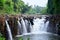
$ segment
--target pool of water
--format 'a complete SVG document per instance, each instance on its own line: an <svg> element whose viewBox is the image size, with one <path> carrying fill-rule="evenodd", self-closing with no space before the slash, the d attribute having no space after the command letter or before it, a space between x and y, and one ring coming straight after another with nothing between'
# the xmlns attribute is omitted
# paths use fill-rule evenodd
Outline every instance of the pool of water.
<svg viewBox="0 0 60 40"><path fill-rule="evenodd" d="M53 34L32 34L28 35L25 35L18 37L18 40L56 40L60 40L60 36ZM21 38L22 38L23 39L21 39Z"/></svg>

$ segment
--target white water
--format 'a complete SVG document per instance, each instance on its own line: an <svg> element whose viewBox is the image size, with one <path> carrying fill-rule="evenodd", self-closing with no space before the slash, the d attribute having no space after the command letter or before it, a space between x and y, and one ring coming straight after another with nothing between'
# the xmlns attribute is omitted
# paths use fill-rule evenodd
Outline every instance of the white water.
<svg viewBox="0 0 60 40"><path fill-rule="evenodd" d="M55 34L52 35L52 33L47 32L47 29L49 24L49 21L46 21L45 17L43 17L42 19L37 18L33 20L34 25L32 25L30 24L31 32L29 33L26 32L27 30L26 30L26 25L27 23L25 24L24 20L21 21L24 26L24 30L25 32L23 32L24 34L21 35L18 35L17 37L22 37L23 38L23 40L27 40L27 38L30 38L30 40L53 40L54 39L55 40L55 38L53 37ZM28 35L30 35L28 36ZM54 38L52 39L52 38ZM26 21L27 22L27 21ZM45 21L46 21L46 22ZM42 34L42 35L41 35ZM51 36L50 35L51 35ZM57 40L57 39L56 39Z"/></svg>
<svg viewBox="0 0 60 40"><path fill-rule="evenodd" d="M36 19L34 19L33 23L34 23L31 33L34 33L34 34L46 34L49 33L47 32L47 27L48 27L49 21L48 21L45 23L46 19L43 16L42 19L36 18ZM44 40L47 39L48 40L49 38L48 37L44 37L44 39L42 38L40 36L38 37L38 35L33 35L32 37L30 37L30 40ZM47 38L48 38L48 39Z"/></svg>
<svg viewBox="0 0 60 40"><path fill-rule="evenodd" d="M30 22L31 21L25 20L25 24L28 30L28 26L29 28L30 33L32 30L32 26Z"/></svg>
<svg viewBox="0 0 60 40"><path fill-rule="evenodd" d="M49 24L49 22L48 20L45 24L45 26L44 30L47 31L47 28Z"/></svg>
<svg viewBox="0 0 60 40"><path fill-rule="evenodd" d="M45 18L39 19L40 18L36 18L36 20L35 18L33 22L34 24L31 32L34 33L36 33L47 32L47 29L49 22L48 20L45 24Z"/></svg>
<svg viewBox="0 0 60 40"><path fill-rule="evenodd" d="M27 29L24 21L22 17L21 20L21 21L23 29L23 34L27 33Z"/></svg>
<svg viewBox="0 0 60 40"><path fill-rule="evenodd" d="M49 24L49 21L48 21L45 23L46 20L45 17L42 17L40 20L39 18L33 19L33 21L34 25L31 25L31 22L28 26L28 20L26 20L24 21L22 17L21 20L21 24L18 20L18 25L19 25L18 29L21 29L19 28L23 27L23 34L27 34L27 27L30 27L30 31L32 32L29 33L36 33L34 34L39 33L44 33L45 32L46 33L47 32L47 28ZM22 27L21 25L22 23Z"/></svg>
<svg viewBox="0 0 60 40"><path fill-rule="evenodd" d="M26 19L25 22L26 27L28 27L28 21Z"/></svg>
<svg viewBox="0 0 60 40"><path fill-rule="evenodd" d="M8 40L13 40L11 30L7 21L8 20L5 21L6 23L7 28L6 28L8 32L9 36Z"/></svg>

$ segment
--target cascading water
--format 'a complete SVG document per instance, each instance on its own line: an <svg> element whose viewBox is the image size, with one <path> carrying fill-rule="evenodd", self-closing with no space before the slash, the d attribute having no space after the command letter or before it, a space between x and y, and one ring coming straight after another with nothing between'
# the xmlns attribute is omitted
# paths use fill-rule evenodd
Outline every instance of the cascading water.
<svg viewBox="0 0 60 40"><path fill-rule="evenodd" d="M25 24L28 28L28 22L29 21L25 20Z"/></svg>
<svg viewBox="0 0 60 40"><path fill-rule="evenodd" d="M48 20L45 24L45 29L44 27L45 31L47 31L47 28L49 24L49 22Z"/></svg>
<svg viewBox="0 0 60 40"><path fill-rule="evenodd" d="M31 21L25 20L25 24L27 28L27 33L30 33L32 28L32 26L30 22Z"/></svg>
<svg viewBox="0 0 60 40"><path fill-rule="evenodd" d="M30 22L30 32L32 32L32 28L33 24L32 26Z"/></svg>
<svg viewBox="0 0 60 40"><path fill-rule="evenodd" d="M33 23L35 24L31 25L30 21L29 24L30 22L29 26L28 25L28 20L25 20L24 22L23 17L21 21L22 26L20 27L23 27L23 33L25 33L19 36L16 37L22 37L23 39L24 40L29 40L27 39L32 40L60 40L60 37L55 34L47 32L49 25L49 21L48 20L46 21L45 17L40 18L42 19L39 18L33 19ZM26 25L28 27L29 27L30 27L31 31L29 34L27 31Z"/></svg>
<svg viewBox="0 0 60 40"><path fill-rule="evenodd" d="M29 29L29 24L27 20L25 20L25 24L27 29L27 33Z"/></svg>
<svg viewBox="0 0 60 40"><path fill-rule="evenodd" d="M9 38L8 36L8 40L13 40L11 30L7 21L8 20L5 21L6 23L7 28L6 28L8 32Z"/></svg>
<svg viewBox="0 0 60 40"><path fill-rule="evenodd" d="M47 32L47 29L49 22L48 20L45 24L45 20L47 19L43 18L41 19L37 18L36 19L35 18L33 22L34 24L31 32L34 33L36 33Z"/></svg>
<svg viewBox="0 0 60 40"><path fill-rule="evenodd" d="M18 19L18 21L17 21L19 26L18 29L20 29L22 28L20 27L23 27L23 31L22 34L25 34L29 32L27 32L30 28L30 33L36 33L47 32L47 28L49 24L49 21L45 22L46 21L45 17L40 18L42 19L38 18L34 19L33 20L34 25L31 25L30 21L29 23L28 20L26 20L24 21L22 17L21 20L21 24ZM21 31L22 30L20 30L19 34Z"/></svg>
<svg viewBox="0 0 60 40"><path fill-rule="evenodd" d="M23 29L23 34L27 33L27 29L25 24L25 20L24 22L23 18L21 18L21 22Z"/></svg>
<svg viewBox="0 0 60 40"><path fill-rule="evenodd" d="M18 25L18 36L21 32L21 25L19 21L20 20L17 21Z"/></svg>

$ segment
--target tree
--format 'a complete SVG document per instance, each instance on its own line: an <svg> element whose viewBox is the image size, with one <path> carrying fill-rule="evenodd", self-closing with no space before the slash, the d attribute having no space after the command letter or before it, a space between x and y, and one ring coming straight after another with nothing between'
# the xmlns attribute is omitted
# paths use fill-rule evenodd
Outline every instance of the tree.
<svg viewBox="0 0 60 40"><path fill-rule="evenodd" d="M0 0L0 9L1 11L4 7L5 3L6 0Z"/></svg>
<svg viewBox="0 0 60 40"><path fill-rule="evenodd" d="M21 13L25 13L29 11L31 7L32 6L24 5L22 10Z"/></svg>
<svg viewBox="0 0 60 40"><path fill-rule="evenodd" d="M46 12L45 11L48 11L44 9L48 9L47 8L38 6L34 6L32 9L32 6L28 12L30 14L39 14L43 13L44 10L44 12L45 14Z"/></svg>
<svg viewBox="0 0 60 40"><path fill-rule="evenodd" d="M6 13L11 13L13 10L13 4L12 0L0 0L0 12L2 10Z"/></svg>
<svg viewBox="0 0 60 40"><path fill-rule="evenodd" d="M21 11L23 6L24 6L24 2L21 0L13 0L14 4L14 11L16 12L20 12Z"/></svg>
<svg viewBox="0 0 60 40"><path fill-rule="evenodd" d="M12 13L13 11L13 4L12 0L6 0L4 7L5 12L8 13Z"/></svg>
<svg viewBox="0 0 60 40"><path fill-rule="evenodd" d="M14 12L17 13L23 13L27 12L30 8L31 7L27 5L21 0L0 0L0 12L1 10L5 12L4 13L10 14Z"/></svg>
<svg viewBox="0 0 60 40"><path fill-rule="evenodd" d="M60 1L60 0L48 0L48 13L51 14L60 14L60 3L59 5Z"/></svg>
<svg viewBox="0 0 60 40"><path fill-rule="evenodd" d="M47 7L45 8L40 11L42 15L43 14L47 14Z"/></svg>

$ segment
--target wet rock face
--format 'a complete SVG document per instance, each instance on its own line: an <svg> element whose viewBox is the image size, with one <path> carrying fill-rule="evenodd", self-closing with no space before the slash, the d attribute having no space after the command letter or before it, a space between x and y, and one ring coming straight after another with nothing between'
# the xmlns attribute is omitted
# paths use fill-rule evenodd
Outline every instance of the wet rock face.
<svg viewBox="0 0 60 40"><path fill-rule="evenodd" d="M48 32L50 32L60 34L60 27L59 29L60 21L60 15L53 15L49 17L48 20L50 21L49 24Z"/></svg>
<svg viewBox="0 0 60 40"><path fill-rule="evenodd" d="M6 28L5 20L9 19L8 20L8 23L12 33L13 37L15 37L17 35L18 27L17 21L19 16L18 17L13 15L14 16L0 16L0 33L4 34L2 35L6 37L8 36ZM28 17L23 17L24 19L25 21L25 19L31 22L32 25L33 23L33 18L31 17L32 18ZM32 19L32 20L31 21L31 19ZM20 21L21 21L21 20L20 19Z"/></svg>
<svg viewBox="0 0 60 40"><path fill-rule="evenodd" d="M28 18L32 26L33 25L34 25L33 21L34 17L30 17Z"/></svg>
<svg viewBox="0 0 60 40"><path fill-rule="evenodd" d="M0 16L0 31L5 37L5 18L2 16Z"/></svg>
<svg viewBox="0 0 60 40"><path fill-rule="evenodd" d="M13 16L9 17L11 16L8 17L8 15L6 19L6 16L0 16L0 33L3 34L4 37L7 38L8 38L7 30L6 27L5 20L9 19L8 20L8 22L13 36L14 38L17 34L17 17ZM7 39L6 38L6 40L7 40Z"/></svg>
<svg viewBox="0 0 60 40"><path fill-rule="evenodd" d="M8 22L12 33L13 37L17 35L17 28L18 30L17 25L17 21L16 17L9 17L9 18Z"/></svg>
<svg viewBox="0 0 60 40"><path fill-rule="evenodd" d="M53 15L52 18L51 16L49 20L50 22L49 23L48 32L56 33L56 20L54 19L56 19Z"/></svg>
<svg viewBox="0 0 60 40"><path fill-rule="evenodd" d="M33 21L34 17L28 16L24 16L23 19L29 21L33 26Z"/></svg>

